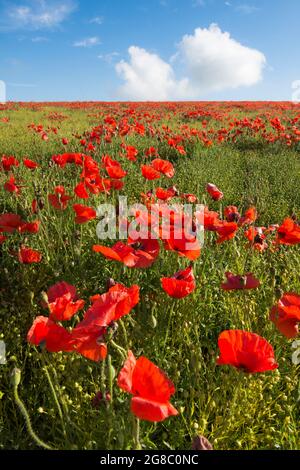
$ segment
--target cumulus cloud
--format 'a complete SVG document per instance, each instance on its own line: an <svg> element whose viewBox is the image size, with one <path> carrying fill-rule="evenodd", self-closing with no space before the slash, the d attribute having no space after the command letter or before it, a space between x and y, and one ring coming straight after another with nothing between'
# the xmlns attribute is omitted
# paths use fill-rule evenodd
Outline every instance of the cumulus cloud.
<svg viewBox="0 0 300 470"><path fill-rule="evenodd" d="M83 48L92 47L101 44L101 42L99 38L97 37L88 37L90 38L85 38L85 39L74 42L73 46L76 47L85 47Z"/></svg>
<svg viewBox="0 0 300 470"><path fill-rule="evenodd" d="M208 29L204 28L197 28L192 35L185 35L182 39L179 45L179 57L183 62L188 72L191 84L198 91L217 91L229 88L236 88L242 86L250 86L256 84L262 77L263 68L266 62L265 56L259 51L245 46L241 44L230 36L229 32L223 32L216 24L212 24Z"/></svg>
<svg viewBox="0 0 300 470"><path fill-rule="evenodd" d="M198 98L208 93L243 86L250 86L256 84L262 77L262 72L266 62L265 56L259 51L243 45L231 37L228 32L223 32L215 23L208 28L197 28L192 35L184 35L177 47L177 52L168 63L155 54L133 45L128 49L129 55L129 62L123 60L116 64L116 71L124 82L120 90L122 97L127 99L146 100L191 99ZM184 71L184 78L177 79L174 68L178 64Z"/></svg>
<svg viewBox="0 0 300 470"><path fill-rule="evenodd" d="M11 4L8 8L1 12L1 21L0 26L2 30L27 29L34 30L54 28L62 23L76 8L76 3L72 0L57 1L55 0L32 0L26 2L22 5Z"/></svg>
<svg viewBox="0 0 300 470"><path fill-rule="evenodd" d="M144 100L163 100L181 98L187 96L187 91L188 81L185 79L177 81L173 70L170 64L161 59L157 54L151 53L140 47L131 46L128 50L130 58L130 63L123 60L116 64L116 70L119 75L125 82L120 91L122 96L129 99Z"/></svg>

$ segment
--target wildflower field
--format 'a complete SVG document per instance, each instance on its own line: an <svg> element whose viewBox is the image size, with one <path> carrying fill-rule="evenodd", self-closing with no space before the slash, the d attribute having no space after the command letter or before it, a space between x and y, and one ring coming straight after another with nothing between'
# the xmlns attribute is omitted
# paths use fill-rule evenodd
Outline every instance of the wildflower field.
<svg viewBox="0 0 300 470"><path fill-rule="evenodd" d="M184 449L211 447L221 450L242 449L299 449L299 355L298 324L300 320L300 106L289 103L213 103L9 103L0 107L0 337L2 348L0 371L0 449ZM104 240L98 237L99 206L111 203L116 209L116 221L120 223L119 196L126 196L129 204L144 204L121 223L127 227L138 219L145 221L150 232L137 239L116 237ZM197 209L190 218L191 229L201 220L204 227L204 244L200 242L192 229L177 239L174 230L186 220L182 204L188 204ZM152 216L145 210L153 205L160 218L170 203L180 208L169 220L169 236L159 224L150 237Z"/></svg>

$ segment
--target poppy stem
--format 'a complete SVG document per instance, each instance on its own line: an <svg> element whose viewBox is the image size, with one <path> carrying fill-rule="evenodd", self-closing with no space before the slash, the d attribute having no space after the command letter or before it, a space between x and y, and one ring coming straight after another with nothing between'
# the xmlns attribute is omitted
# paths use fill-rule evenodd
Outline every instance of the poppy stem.
<svg viewBox="0 0 300 470"><path fill-rule="evenodd" d="M47 450L56 450L41 440L35 433L32 427L31 421L27 410L24 404L21 400L18 393L18 388L21 378L21 373L20 369L15 368L12 372L12 381L14 392L14 397L16 404L18 407L25 420L28 432L31 437L36 443L38 446L43 448Z"/></svg>
<svg viewBox="0 0 300 470"><path fill-rule="evenodd" d="M43 363L44 363L43 370L45 374L50 387L51 392L55 403L57 408L61 423L64 437L66 438L67 436L66 430L64 422L64 419L61 407L51 378L44 355L44 353L42 353Z"/></svg>
<svg viewBox="0 0 300 470"><path fill-rule="evenodd" d="M121 356L122 356L123 360L127 357L127 353L125 349L120 346L111 339L109 344L110 344L118 351Z"/></svg>
<svg viewBox="0 0 300 470"><path fill-rule="evenodd" d="M124 336L125 343L126 347L126 349L130 349L128 347L128 340L127 333L124 323L122 319L119 319L119 323L121 326Z"/></svg>
<svg viewBox="0 0 300 470"><path fill-rule="evenodd" d="M133 432L134 446L134 450L141 450L142 448L140 442L140 421L139 419L134 417L133 426Z"/></svg>

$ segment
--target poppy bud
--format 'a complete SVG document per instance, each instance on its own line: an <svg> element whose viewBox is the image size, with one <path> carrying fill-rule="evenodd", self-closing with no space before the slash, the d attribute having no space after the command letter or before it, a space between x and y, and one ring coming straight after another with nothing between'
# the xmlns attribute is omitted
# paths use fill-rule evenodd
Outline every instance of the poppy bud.
<svg viewBox="0 0 300 470"><path fill-rule="evenodd" d="M21 370L17 368L14 368L11 374L11 378L12 384L16 389L20 383L21 377Z"/></svg>
<svg viewBox="0 0 300 470"><path fill-rule="evenodd" d="M109 289L117 284L114 280L113 278L109 278L107 281L107 290L109 290Z"/></svg>
<svg viewBox="0 0 300 470"><path fill-rule="evenodd" d="M209 441L203 436L198 435L193 439L192 446L192 450L213 450L213 448Z"/></svg>

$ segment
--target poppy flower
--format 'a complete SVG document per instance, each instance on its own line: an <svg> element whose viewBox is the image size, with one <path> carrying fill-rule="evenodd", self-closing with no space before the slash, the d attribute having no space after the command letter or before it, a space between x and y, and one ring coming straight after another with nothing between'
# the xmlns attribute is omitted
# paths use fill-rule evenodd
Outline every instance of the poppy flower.
<svg viewBox="0 0 300 470"><path fill-rule="evenodd" d="M171 178L174 176L175 172L175 170L172 164L172 163L167 160L159 159L161 158L155 158L151 163L151 165L154 169L155 170L161 173L166 176L166 177Z"/></svg>
<svg viewBox="0 0 300 470"><path fill-rule="evenodd" d="M85 184L82 182L75 187L74 192L76 195L78 197L82 199L88 199L89 197L89 195L85 187Z"/></svg>
<svg viewBox="0 0 300 470"><path fill-rule="evenodd" d="M253 227L254 226L251 227L245 231L245 235L246 237L249 241L251 245L251 247L261 252L262 252L269 247L266 241L266 235L263 233L268 231L265 227Z"/></svg>
<svg viewBox="0 0 300 470"><path fill-rule="evenodd" d="M181 196L181 198L185 200L187 202L191 204L196 203L198 202L198 198L194 194L188 193L182 193Z"/></svg>
<svg viewBox="0 0 300 470"><path fill-rule="evenodd" d="M110 288L109 291L101 295L97 295L92 298L93 304L86 312L83 319L72 331L73 347L75 351L87 358L96 362L104 359L107 354L107 347L104 341L104 337L109 326L131 311L139 301L139 286L135 285L128 288L121 284L116 284Z"/></svg>
<svg viewBox="0 0 300 470"><path fill-rule="evenodd" d="M118 386L123 390L133 395L131 402L131 410L135 416L141 419L153 422L158 422L162 421L170 416L176 416L178 412L169 401L171 397L175 392L175 388L173 384L165 375L161 370L145 357L140 357L137 361L131 350L129 351L127 359L118 376Z"/></svg>
<svg viewBox="0 0 300 470"><path fill-rule="evenodd" d="M216 232L218 233L219 237L217 240L218 245L219 244L231 239L234 238L238 229L238 225L234 222L232 222L220 221L220 222L216 228Z"/></svg>
<svg viewBox="0 0 300 470"><path fill-rule="evenodd" d="M227 281L226 282L221 284L221 288L224 290L229 290L250 289L254 289L260 286L260 281L255 278L252 273L245 274L244 276L236 275L234 275L230 272L226 272L225 275L227 279Z"/></svg>
<svg viewBox="0 0 300 470"><path fill-rule="evenodd" d="M19 261L24 264L38 263L41 261L42 257L41 253L38 251L25 246L22 246L19 250L18 255Z"/></svg>
<svg viewBox="0 0 300 470"><path fill-rule="evenodd" d="M104 166L106 171L111 178L115 179L119 179L124 178L127 174L127 172L122 169L122 167L118 161L113 160L110 156L106 155L105 154L102 158L102 162Z"/></svg>
<svg viewBox="0 0 300 470"><path fill-rule="evenodd" d="M237 222L239 221L241 216L240 215L236 206L226 206L224 210L224 215L226 219L227 222Z"/></svg>
<svg viewBox="0 0 300 470"><path fill-rule="evenodd" d="M104 255L106 258L118 261L131 268L146 268L152 265L156 259L159 253L159 242L155 239L139 239L135 241L129 239L126 244L121 241L118 242L110 248L102 245L94 245L93 250Z"/></svg>
<svg viewBox="0 0 300 470"><path fill-rule="evenodd" d="M83 327L80 323L71 331L72 345L73 351L77 352L84 357L90 360L97 362L106 358L107 354L107 346L104 341L105 328L99 328L98 326L90 325L87 327Z"/></svg>
<svg viewBox="0 0 300 470"><path fill-rule="evenodd" d="M75 204L74 203L73 208L76 214L75 221L76 223L81 224L85 223L96 218L96 211L92 208L79 204Z"/></svg>
<svg viewBox="0 0 300 470"><path fill-rule="evenodd" d="M204 229L208 231L216 231L219 226L223 226L222 225L223 222L219 219L219 213L214 211L210 211L206 206L204 209L204 214L195 212L195 216L199 222L204 224ZM202 220L203 217L203 222Z"/></svg>
<svg viewBox="0 0 300 470"><path fill-rule="evenodd" d="M14 193L15 193L18 195L19 195L22 187L21 185L16 184L16 180L14 176L11 176L8 181L4 184L4 189L9 192Z"/></svg>
<svg viewBox="0 0 300 470"><path fill-rule="evenodd" d="M179 271L169 278L165 277L161 279L162 288L170 297L177 298L183 298L189 295L195 290L196 286L192 265L187 268Z"/></svg>
<svg viewBox="0 0 300 470"><path fill-rule="evenodd" d="M270 315L270 319L281 333L288 338L293 338L297 336L299 331L298 328L298 324L300 321L300 295L293 293L285 293L279 300L277 304L271 310Z"/></svg>
<svg viewBox="0 0 300 470"><path fill-rule="evenodd" d="M206 187L206 189L207 191L214 201L218 201L223 198L223 194L217 187L217 186L211 183L208 183Z"/></svg>
<svg viewBox="0 0 300 470"><path fill-rule="evenodd" d="M174 189L175 188L164 189L160 187L159 186L156 190L155 194L158 199L165 201L167 201L171 199L175 196L176 192Z"/></svg>
<svg viewBox="0 0 300 470"><path fill-rule="evenodd" d="M194 236L187 236L183 234L180 238L176 238L173 231L168 239L163 240L165 249L168 250L177 252L180 256L188 258L192 261L197 259L200 255L201 250L200 249L200 245L198 239Z"/></svg>
<svg viewBox="0 0 300 470"><path fill-rule="evenodd" d="M37 220L33 222L23 223L19 228L20 233L38 233L40 224L40 222L41 221Z"/></svg>
<svg viewBox="0 0 300 470"><path fill-rule="evenodd" d="M19 162L15 157L11 156L6 156L4 155L1 159L1 163L4 171L10 171L13 166L17 167L19 166Z"/></svg>
<svg viewBox="0 0 300 470"><path fill-rule="evenodd" d="M24 223L19 215L11 213L0 214L0 230L1 232L12 233L19 230L19 229Z"/></svg>
<svg viewBox="0 0 300 470"><path fill-rule="evenodd" d="M50 319L57 322L62 321L70 320L77 312L83 308L84 304L84 300L77 300L76 293L76 289L74 286L70 285L64 281L57 283L49 288L47 293L48 301L48 306L50 313Z"/></svg>
<svg viewBox="0 0 300 470"><path fill-rule="evenodd" d="M159 179L161 175L159 171L155 170L152 166L148 165L142 165L141 168L142 174L145 179L152 180Z"/></svg>
<svg viewBox="0 0 300 470"><path fill-rule="evenodd" d="M292 245L299 244L300 242L300 226L295 223L293 219L289 218L286 218L282 224L277 230L277 237L276 242L277 244L288 245Z"/></svg>
<svg viewBox="0 0 300 470"><path fill-rule="evenodd" d="M257 216L257 211L255 207L253 206L251 207L245 211L244 215L240 218L239 222L239 226L248 225L249 225L256 221L258 214Z"/></svg>
<svg viewBox="0 0 300 470"><path fill-rule="evenodd" d="M27 341L31 344L38 346L44 346L49 352L72 351L72 338L71 333L61 326L57 324L50 319L46 317L42 316L38 316L34 321L30 329L27 334Z"/></svg>
<svg viewBox="0 0 300 470"><path fill-rule="evenodd" d="M68 202L68 201L72 199L72 197L65 194L65 190L64 186L56 186L54 190L54 194L49 194L48 197L49 203L56 209L60 210L64 210L67 208Z"/></svg>
<svg viewBox="0 0 300 470"><path fill-rule="evenodd" d="M27 168L32 170L36 169L39 165L35 162L29 159L23 159L23 163Z"/></svg>
<svg viewBox="0 0 300 470"><path fill-rule="evenodd" d="M230 365L249 373L253 373L264 372L278 368L278 365L275 360L273 347L269 344L267 340L254 333L238 330L226 330L219 335L218 344L220 350L220 354L217 360L217 365Z"/></svg>

